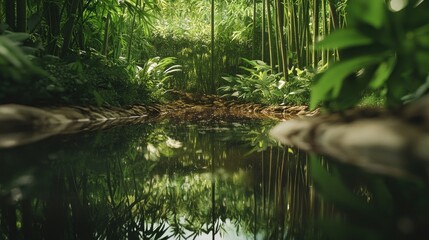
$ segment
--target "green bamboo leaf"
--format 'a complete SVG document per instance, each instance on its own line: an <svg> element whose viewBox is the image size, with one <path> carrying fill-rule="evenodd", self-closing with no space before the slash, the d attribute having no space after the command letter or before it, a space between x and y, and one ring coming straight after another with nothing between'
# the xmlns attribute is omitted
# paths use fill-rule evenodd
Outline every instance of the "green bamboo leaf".
<svg viewBox="0 0 429 240"><path fill-rule="evenodd" d="M96 102L97 106L101 106L103 104L104 100L104 99L98 91L94 90L93 92L94 98Z"/></svg>
<svg viewBox="0 0 429 240"><path fill-rule="evenodd" d="M421 51L416 53L415 57L416 59L418 69L421 74L424 74L429 72L429 57L427 53L423 50Z"/></svg>
<svg viewBox="0 0 429 240"><path fill-rule="evenodd" d="M376 71L374 75L374 79L370 82L370 87L374 89L381 87L389 77L391 74L395 66L396 62L396 58L393 57L389 59L381 64L380 65Z"/></svg>
<svg viewBox="0 0 429 240"><path fill-rule="evenodd" d="M224 79L226 81L231 83L232 81L233 83L234 77L228 76L226 77L222 77L222 79Z"/></svg>
<svg viewBox="0 0 429 240"><path fill-rule="evenodd" d="M368 45L374 41L370 37L366 36L361 33L356 29L341 29L330 34L324 39L316 44L316 49L339 49L343 48L359 46Z"/></svg>
<svg viewBox="0 0 429 240"><path fill-rule="evenodd" d="M375 55L369 55L351 59L346 61L341 61L336 63L323 73L321 77L317 83L313 85L311 92L310 107L312 109L316 108L318 103L325 99L331 91L331 97L337 97L340 92L344 79L349 75L358 70L367 66L375 63L381 60L386 55L382 54L377 54Z"/></svg>
<svg viewBox="0 0 429 240"><path fill-rule="evenodd" d="M14 42L22 42L26 40L30 37L30 34L26 33L11 33L4 36L6 37Z"/></svg>
<svg viewBox="0 0 429 240"><path fill-rule="evenodd" d="M349 17L352 18L351 21L357 20L368 24L376 28L381 28L384 22L385 18L385 14L387 7L384 0L370 0L372 1L364 0L355 0L349 2L348 9Z"/></svg>

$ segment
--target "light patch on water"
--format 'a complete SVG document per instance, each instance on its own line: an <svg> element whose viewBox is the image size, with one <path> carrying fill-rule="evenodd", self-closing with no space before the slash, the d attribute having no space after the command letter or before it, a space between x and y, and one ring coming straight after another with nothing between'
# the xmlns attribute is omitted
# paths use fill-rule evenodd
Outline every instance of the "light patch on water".
<svg viewBox="0 0 429 240"><path fill-rule="evenodd" d="M216 233L214 239L219 240L229 240L233 239L236 240L240 240L253 239L254 237L248 233L241 231L242 227L238 232L235 225L228 218L224 222L219 219L216 221L221 222L223 228L220 232ZM208 233L202 233L194 238L191 238L197 240L212 240L213 236L212 231ZM168 235L173 236L174 234L171 227L167 222L162 222L168 230L164 235L164 236ZM186 229L183 229L185 237L192 235L192 232ZM187 223L185 217L182 217L178 220L183 224ZM257 233L257 239L263 239L261 233ZM159 224L154 224L155 228L159 226Z"/></svg>
<svg viewBox="0 0 429 240"><path fill-rule="evenodd" d="M166 145L171 148L181 148L183 145L183 143L177 140L173 139L169 137L168 138L166 141Z"/></svg>

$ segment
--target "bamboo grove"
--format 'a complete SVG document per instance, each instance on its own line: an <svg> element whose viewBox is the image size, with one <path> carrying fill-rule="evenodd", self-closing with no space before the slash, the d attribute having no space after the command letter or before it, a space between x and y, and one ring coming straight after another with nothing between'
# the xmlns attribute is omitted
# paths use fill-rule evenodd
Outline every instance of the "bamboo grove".
<svg viewBox="0 0 429 240"><path fill-rule="evenodd" d="M0 0L0 35L25 32L30 36L25 40L22 34L11 38L20 46L34 48L30 54L38 57L53 56L63 61L61 66L53 72L58 81L47 80L38 82L46 95L59 96L63 99L89 99L87 103L106 104L116 104L135 103L141 100L120 101L120 95L133 96L149 94L145 99L159 99L170 89L206 93L218 93L271 104L308 104L310 87L314 74L326 69L328 63L340 59L337 49L316 49L315 44L332 32L347 26L346 15L347 0L230 0L226 1L192 0L49 0L28 1L18 0ZM101 79L93 81L94 69L104 70L106 65L122 68L117 75L108 74ZM244 79L257 78L250 88L257 88L245 94L247 87L240 83L241 74L248 74ZM165 59L163 67L156 72L142 72L158 64L161 59ZM19 74L2 78L32 78ZM88 93L84 96L79 95L76 90L66 93L71 88ZM253 69L248 72L248 60L254 61ZM52 71L45 65L40 65L52 75ZM57 76L65 72L72 76ZM91 62L95 57L101 64ZM235 76L233 81L224 76ZM140 89L131 94L135 86ZM82 81L90 86L80 86ZM126 85L124 89L113 87ZM211 39L211 30L215 33ZM298 94L303 99L297 100Z"/></svg>
<svg viewBox="0 0 429 240"><path fill-rule="evenodd" d="M150 24L154 17L154 13L158 9L156 1L115 1L69 0L49 1L45 0L37 1L5 0L1 2L4 7L1 13L2 19L7 25L9 30L34 34L35 37L39 37L45 49L45 53L65 57L72 50L85 50L89 48L93 48L100 52L113 58L117 58L124 56L130 61L133 47L140 47L141 50L142 39L136 36L144 36L148 34L150 28Z"/></svg>
<svg viewBox="0 0 429 240"><path fill-rule="evenodd" d="M261 43L259 49L261 59L270 63L273 69L277 66L278 72L286 72L293 66L300 68L309 67L317 68L327 63L330 58L335 58L335 52L315 50L314 45L319 39L345 24L345 15L344 8L347 1L321 0L314 0L310 1L302 0L282 0L274 1L267 0L259 3L261 9L259 13L261 18L262 27ZM254 0L255 5L259 4Z"/></svg>

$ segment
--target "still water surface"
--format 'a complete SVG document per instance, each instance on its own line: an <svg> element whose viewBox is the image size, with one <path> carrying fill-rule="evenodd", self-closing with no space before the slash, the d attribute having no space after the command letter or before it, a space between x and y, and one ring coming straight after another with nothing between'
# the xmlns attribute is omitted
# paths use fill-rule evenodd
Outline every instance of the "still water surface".
<svg viewBox="0 0 429 240"><path fill-rule="evenodd" d="M9 149L0 149L0 239L429 239L429 188L426 180L417 176L409 179L401 179L367 173L350 166L340 165L325 158L310 156L300 150L281 146L268 137L268 132L276 123L272 121L257 121L181 123L162 122L118 127L97 132L52 137L39 142Z"/></svg>

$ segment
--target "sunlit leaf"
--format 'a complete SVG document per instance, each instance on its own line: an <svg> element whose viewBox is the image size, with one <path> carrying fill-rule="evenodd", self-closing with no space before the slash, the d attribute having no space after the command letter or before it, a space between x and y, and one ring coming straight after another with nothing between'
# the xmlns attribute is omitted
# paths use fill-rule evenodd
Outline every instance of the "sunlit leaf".
<svg viewBox="0 0 429 240"><path fill-rule="evenodd" d="M104 100L100 93L98 91L94 90L93 93L95 100L97 105L100 106L104 103Z"/></svg>
<svg viewBox="0 0 429 240"><path fill-rule="evenodd" d="M423 52L418 52L416 53L416 57L417 61L416 62L418 63L418 67L420 74L428 73L429 71L429 54L426 52L425 52L421 51Z"/></svg>
<svg viewBox="0 0 429 240"><path fill-rule="evenodd" d="M323 73L321 77L317 83L312 87L310 104L311 109L316 108L318 103L320 103L330 93L331 97L337 97L340 92L344 79L349 75L357 71L362 68L380 61L385 56L377 54L378 55L369 55L355 58L345 61L338 62L331 66L327 71Z"/></svg>
<svg viewBox="0 0 429 240"><path fill-rule="evenodd" d="M15 33L11 34L8 34L4 36L6 37L14 42L22 42L29 38L30 36L30 34L26 33Z"/></svg>
<svg viewBox="0 0 429 240"><path fill-rule="evenodd" d="M334 49L338 48L338 49L350 47L361 46L371 44L374 40L369 37L364 35L356 29L341 29L330 34L324 39L316 44L316 48L320 49L325 48L330 49Z"/></svg>
<svg viewBox="0 0 429 240"><path fill-rule="evenodd" d="M381 87L389 77L393 70L395 66L396 62L396 58L393 57L389 59L381 64L380 65L376 71L374 75L374 79L370 82L370 87L374 88L375 89Z"/></svg>
<svg viewBox="0 0 429 240"><path fill-rule="evenodd" d="M168 138L166 141L166 145L171 148L181 148L183 145L183 143L177 140L173 139L169 137Z"/></svg>
<svg viewBox="0 0 429 240"><path fill-rule="evenodd" d="M381 28L385 20L385 13L387 9L387 5L386 5L384 0L353 0L348 3L348 12L352 22L355 19L366 23L376 28Z"/></svg>
<svg viewBox="0 0 429 240"><path fill-rule="evenodd" d="M282 89L285 85L287 83L283 80L280 80L278 83L278 89Z"/></svg>

